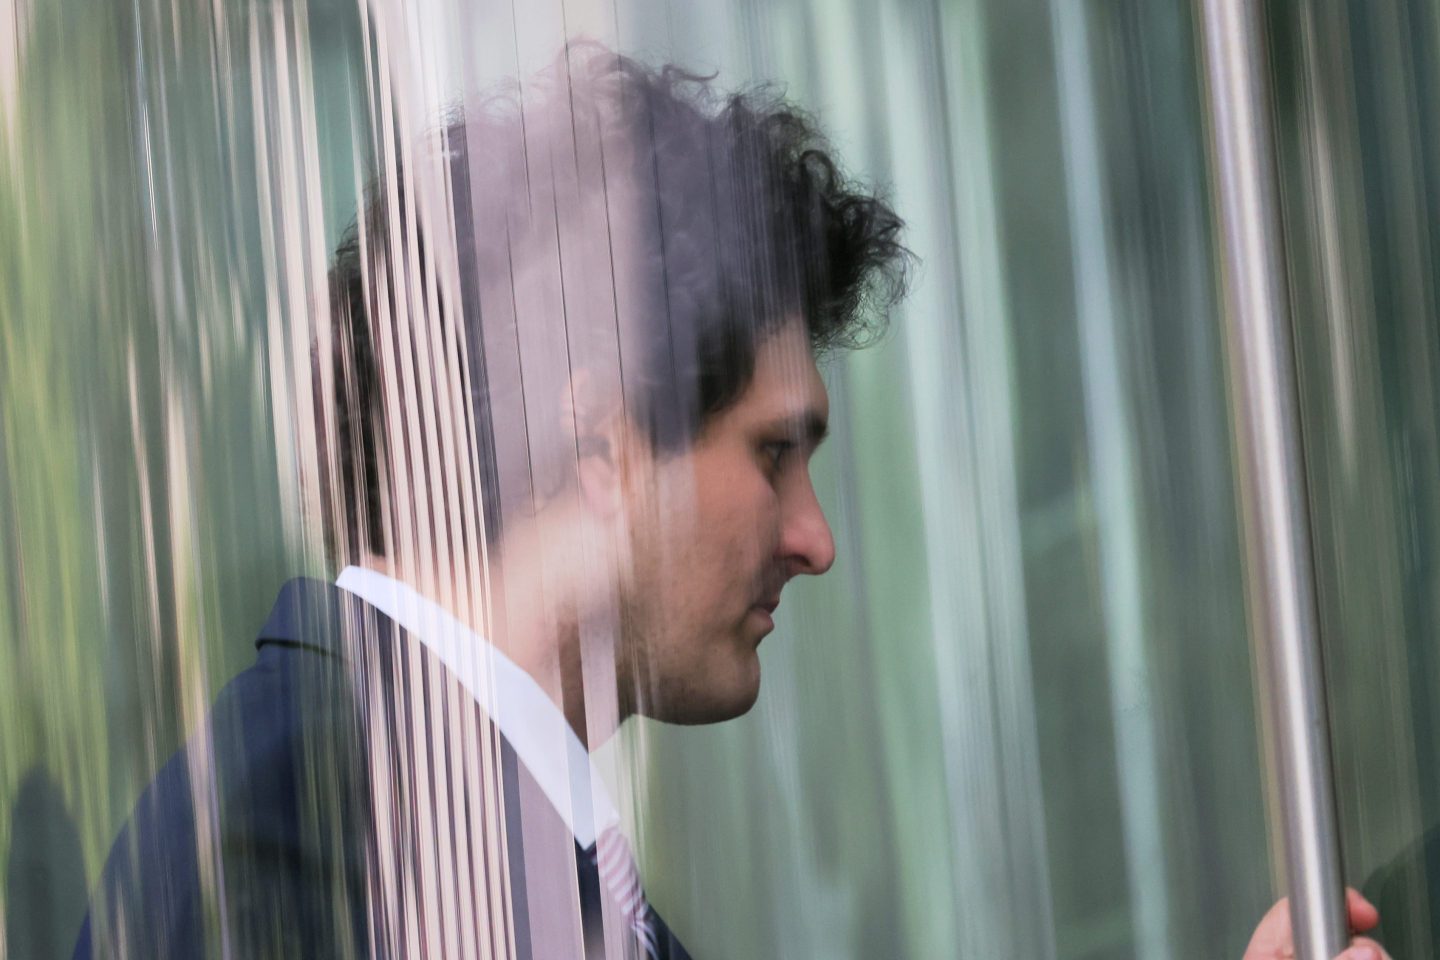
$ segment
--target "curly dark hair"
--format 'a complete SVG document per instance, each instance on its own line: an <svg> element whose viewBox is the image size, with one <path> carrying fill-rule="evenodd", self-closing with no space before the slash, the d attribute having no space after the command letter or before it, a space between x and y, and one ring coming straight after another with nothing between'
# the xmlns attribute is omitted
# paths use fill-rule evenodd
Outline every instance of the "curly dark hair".
<svg viewBox="0 0 1440 960"><path fill-rule="evenodd" d="M737 401L751 382L758 345L792 319L802 318L816 353L866 346L885 333L890 309L903 297L912 256L901 242L902 221L878 194L845 176L814 121L768 86L722 95L706 77L669 66L656 70L592 43L577 43L524 89L493 94L445 126L439 137L449 163L460 302L440 302L443 322L466 324L470 359L463 375L473 396L487 532L495 540L502 520L498 511L493 359L485 356L496 330L530 322L515 311L513 283L526 264L549 263L570 343L597 335L618 348L625 407L660 456L685 450L710 419ZM346 493L347 548L384 552L381 469L388 441L382 426L375 326L365 309L394 293L375 265L403 256L426 257L404 194L376 181L363 213L339 245L331 272L340 468ZM625 277L624 292L588 283L575 263L601 256L610 274Z"/></svg>

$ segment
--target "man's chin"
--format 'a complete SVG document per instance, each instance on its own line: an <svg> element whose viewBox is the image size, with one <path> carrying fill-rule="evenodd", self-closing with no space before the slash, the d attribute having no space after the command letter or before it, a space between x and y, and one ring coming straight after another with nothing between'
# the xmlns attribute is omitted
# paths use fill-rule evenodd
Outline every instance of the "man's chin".
<svg viewBox="0 0 1440 960"><path fill-rule="evenodd" d="M666 723L689 726L719 723L737 718L748 712L757 702L760 689L760 673L757 659L753 671L722 690L709 687L700 695L693 694L655 706L659 709L644 711L653 719Z"/></svg>

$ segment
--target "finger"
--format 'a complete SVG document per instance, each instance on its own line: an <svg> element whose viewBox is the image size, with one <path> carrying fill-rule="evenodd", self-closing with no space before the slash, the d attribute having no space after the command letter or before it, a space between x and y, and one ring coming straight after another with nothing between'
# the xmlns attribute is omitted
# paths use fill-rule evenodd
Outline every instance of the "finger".
<svg viewBox="0 0 1440 960"><path fill-rule="evenodd" d="M1357 891L1352 888L1346 888L1346 901L1349 927L1352 931L1361 932L1373 929L1379 922L1379 911Z"/></svg>
<svg viewBox="0 0 1440 960"><path fill-rule="evenodd" d="M1388 955L1379 944L1368 938L1356 938L1348 949L1337 957L1336 960L1388 960Z"/></svg>
<svg viewBox="0 0 1440 960"><path fill-rule="evenodd" d="M1277 951L1288 947L1291 941L1291 923L1288 898L1283 898L1272 906L1259 923L1252 938L1251 950Z"/></svg>

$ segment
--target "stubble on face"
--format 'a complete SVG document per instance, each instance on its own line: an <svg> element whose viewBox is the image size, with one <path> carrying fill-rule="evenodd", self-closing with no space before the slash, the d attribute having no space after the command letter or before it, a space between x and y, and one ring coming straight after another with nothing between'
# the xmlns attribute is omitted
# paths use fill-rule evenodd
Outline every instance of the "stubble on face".
<svg viewBox="0 0 1440 960"><path fill-rule="evenodd" d="M724 468L701 441L691 450L656 465L645 509L630 522L631 564L619 587L620 639L617 650L622 705L630 711L668 722L687 724L714 722L747 712L759 694L759 668L757 648L766 631L758 628L750 609L762 594L765 567L774 547L774 538L763 531L774 523L761 516L736 516L706 494L725 485L711 471Z"/></svg>
<svg viewBox="0 0 1440 960"><path fill-rule="evenodd" d="M775 435L795 436L798 473L783 482L803 483L812 498L807 459L822 435L829 402L802 326L792 325L760 345L754 379L737 403L714 417L688 451L644 464L638 495L630 498L631 565L620 586L622 639L618 647L621 702L636 712L675 723L707 723L732 718L749 710L758 696L761 675L757 647L773 627L770 607L791 575L781 542L785 519L778 477L766 469L763 444Z"/></svg>

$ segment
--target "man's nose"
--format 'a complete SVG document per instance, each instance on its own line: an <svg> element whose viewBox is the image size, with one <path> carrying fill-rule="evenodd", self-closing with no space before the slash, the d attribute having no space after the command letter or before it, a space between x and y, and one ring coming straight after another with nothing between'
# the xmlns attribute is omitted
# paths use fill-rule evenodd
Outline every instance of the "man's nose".
<svg viewBox="0 0 1440 960"><path fill-rule="evenodd" d="M808 476L803 483L797 485L783 521L780 550L788 574L792 576L800 574L819 575L829 570L835 561L836 549L832 532Z"/></svg>

